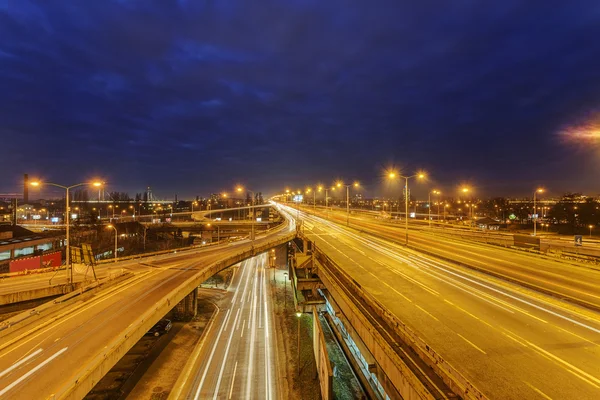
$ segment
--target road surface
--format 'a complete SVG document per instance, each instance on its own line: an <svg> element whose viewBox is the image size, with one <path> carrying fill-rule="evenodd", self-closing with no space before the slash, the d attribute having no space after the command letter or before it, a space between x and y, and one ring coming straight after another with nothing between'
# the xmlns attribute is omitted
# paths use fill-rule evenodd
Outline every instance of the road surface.
<svg viewBox="0 0 600 400"><path fill-rule="evenodd" d="M226 303L220 310L198 359L198 365L187 399L203 399L277 399L278 395L275 356L275 339L273 329L272 305L270 293L267 257L263 254L243 262L237 272L229 289L230 295Z"/></svg>
<svg viewBox="0 0 600 400"><path fill-rule="evenodd" d="M491 399L570 399L579 400L600 398L600 314L523 288L514 284L366 235L332 222L300 212L304 232L308 237L366 290L413 330L478 388Z"/></svg>
<svg viewBox="0 0 600 400"><path fill-rule="evenodd" d="M409 229L409 244L418 250L427 251L455 262L464 264L531 287L549 291L562 298L568 298L575 302L600 310L600 270L584 265L578 265L557 259L528 254L521 251L494 246L466 240L456 240L450 237L437 235L427 231ZM361 217L356 218L352 217L349 224L361 230L398 243L404 243L405 233L403 226ZM345 215L330 213L330 220L345 224ZM318 214L322 216L327 214Z"/></svg>
<svg viewBox="0 0 600 400"><path fill-rule="evenodd" d="M102 356L105 346L119 339L130 323L155 306L158 302L208 265L249 248L250 244L247 240L213 247L201 251L177 254L154 262L144 261L149 264L144 272L137 273L134 281L126 281L99 293L86 302L79 302L62 311L61 317L46 325L39 323L35 326L24 328L27 332L15 340L3 340L0 344L0 398L33 399L44 399L56 394L56 399L66 392L68 386L85 368L94 359ZM287 235L295 230L293 223L267 237L258 237L254 243L256 246L278 237Z"/></svg>

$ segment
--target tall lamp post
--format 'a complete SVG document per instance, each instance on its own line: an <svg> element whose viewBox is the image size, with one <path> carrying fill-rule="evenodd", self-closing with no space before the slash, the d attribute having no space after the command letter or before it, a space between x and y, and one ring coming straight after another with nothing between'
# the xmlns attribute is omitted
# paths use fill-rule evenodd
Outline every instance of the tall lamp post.
<svg viewBox="0 0 600 400"><path fill-rule="evenodd" d="M423 173L418 173L414 175L410 176L404 176L392 171L388 173L388 179L394 179L397 177L405 180L405 245L408 245L408 213L409 195L408 180L411 178L423 179L427 176Z"/></svg>
<svg viewBox="0 0 600 400"><path fill-rule="evenodd" d="M534 205L533 221L534 223L534 231L533 236L536 236L537 231L536 226L537 228L537 203L536 205L537 199L537 193L543 193L545 189L541 188L537 188L539 189L536 189L533 195Z"/></svg>
<svg viewBox="0 0 600 400"><path fill-rule="evenodd" d="M590 232L589 236L591 239L592 235L592 230L594 226L593 225L589 225L588 227Z"/></svg>
<svg viewBox="0 0 600 400"><path fill-rule="evenodd" d="M461 188L461 192L465 194L470 192L470 188L466 187L462 187L464 188ZM471 216L470 225L471 227L473 223L472 218L473 216L472 211L472 207L471 210ZM466 200L465 203L466 205ZM459 210L460 212L460 209Z"/></svg>
<svg viewBox="0 0 600 400"><path fill-rule="evenodd" d="M252 210L251 229L251 240L253 241L255 240L254 235L255 237L254 226L254 210L252 207L251 212ZM254 191L250 190L249 188L244 189L251 193L251 205L253 208L254 204ZM240 193L244 191L243 187L240 186L236 189L238 193Z"/></svg>
<svg viewBox="0 0 600 400"><path fill-rule="evenodd" d="M429 217L428 215L429 223L429 229L431 226L431 194L439 195L441 192L437 190L433 189L435 190L430 191L428 195L428 207ZM439 202L438 204L438 221L439 219Z"/></svg>
<svg viewBox="0 0 600 400"><path fill-rule="evenodd" d="M298 359L297 366L297 374L299 377L300 371L300 318L302 317L302 313L300 312L296 312L297 322L297 361Z"/></svg>
<svg viewBox="0 0 600 400"><path fill-rule="evenodd" d="M114 262L117 262L118 243L118 233L116 227L113 225L107 225L107 229L113 229L115 233L114 253Z"/></svg>
<svg viewBox="0 0 600 400"><path fill-rule="evenodd" d="M313 211L316 211L316 193L317 191L320 192L323 190L322 186L319 186L315 188L308 187L306 190L307 195L308 194L312 192L313 196Z"/></svg>
<svg viewBox="0 0 600 400"><path fill-rule="evenodd" d="M36 187L40 186L43 184L58 187L66 190L66 204L65 213L66 235L66 262L67 274L70 268L70 281L71 285L73 282L73 271L70 267L70 221L69 192L70 189L81 186L89 185L90 183L85 182L69 186L60 185L55 183L35 181L31 181L29 185ZM95 187L101 187L104 183L99 181L93 181L91 185Z"/></svg>
<svg viewBox="0 0 600 400"><path fill-rule="evenodd" d="M350 186L359 187L358 181L352 184L347 184L340 182L339 182L335 184L338 188L342 188L340 187L345 186L346 188L346 200L347 220L347 225L349 225L349 188Z"/></svg>

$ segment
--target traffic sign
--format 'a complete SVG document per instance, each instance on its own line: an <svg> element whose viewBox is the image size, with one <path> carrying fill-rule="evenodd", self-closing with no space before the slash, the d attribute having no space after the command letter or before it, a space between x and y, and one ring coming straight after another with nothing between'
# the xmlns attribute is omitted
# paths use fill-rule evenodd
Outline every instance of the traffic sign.
<svg viewBox="0 0 600 400"><path fill-rule="evenodd" d="M582 240L583 236L581 235L575 235L574 240L575 238L575 246L582 246Z"/></svg>

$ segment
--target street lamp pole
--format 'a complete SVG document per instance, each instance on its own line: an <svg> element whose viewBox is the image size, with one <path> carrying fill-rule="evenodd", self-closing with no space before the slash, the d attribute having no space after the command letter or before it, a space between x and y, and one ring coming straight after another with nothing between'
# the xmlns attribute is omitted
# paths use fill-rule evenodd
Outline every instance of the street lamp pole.
<svg viewBox="0 0 600 400"><path fill-rule="evenodd" d="M247 191L251 193L251 209L248 214L251 215L251 241L255 241L254 222L254 208L253 210L254 204L254 191L250 190L251 189L246 188ZM243 188L238 186L237 191L242 193L243 189ZM251 214L250 212L251 210L252 212Z"/></svg>
<svg viewBox="0 0 600 400"><path fill-rule="evenodd" d="M360 185L359 184L355 182L354 184L347 184L340 182L338 182L336 186L342 188L340 187L345 186L346 188L346 201L347 221L347 227L349 224L349 187L352 186L357 187Z"/></svg>
<svg viewBox="0 0 600 400"><path fill-rule="evenodd" d="M60 185L55 183L45 182L44 184L61 188L66 190L66 205L65 214L66 236L66 264L67 274L70 279L70 283L73 284L73 272L72 267L70 268L70 220L69 193L70 189L81 186L88 185L88 183L79 183L75 185L68 186ZM30 184L35 187L40 186L42 183L39 181L31 181ZM96 181L91 184L95 187L100 187L104 183ZM70 275L69 274L69 268L70 270Z"/></svg>
<svg viewBox="0 0 600 400"><path fill-rule="evenodd" d="M544 190L542 188L538 188L534 193L533 197L534 203L534 210L533 217L534 227L534 231L533 236L536 236L537 214L536 215L537 210L537 203L536 205L537 197L537 193L543 193Z"/></svg>
<svg viewBox="0 0 600 400"><path fill-rule="evenodd" d="M117 262L118 243L118 233L116 227L113 225L107 225L107 228L111 228L114 229L115 233L115 237L114 252L114 262Z"/></svg>
<svg viewBox="0 0 600 400"><path fill-rule="evenodd" d="M429 217L428 215L429 223L429 228L431 228L431 194L439 194L441 193L437 190L433 190L428 193L428 207ZM439 201L438 203L438 221L439 219Z"/></svg>
<svg viewBox="0 0 600 400"><path fill-rule="evenodd" d="M300 373L300 319L302 315L302 313L300 312L296 312L297 320L297 373L298 377Z"/></svg>
<svg viewBox="0 0 600 400"><path fill-rule="evenodd" d="M393 179L397 177L405 180L405 245L408 245L408 212L409 198L409 194L408 179L417 177L415 178L421 179L425 178L425 173L420 173L410 176L406 176L400 175L393 171L388 173L388 178Z"/></svg>

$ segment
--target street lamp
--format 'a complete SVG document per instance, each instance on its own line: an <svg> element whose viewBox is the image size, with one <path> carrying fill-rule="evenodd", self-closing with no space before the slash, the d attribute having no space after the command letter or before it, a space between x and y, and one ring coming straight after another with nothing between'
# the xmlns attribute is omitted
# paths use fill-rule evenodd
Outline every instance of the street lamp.
<svg viewBox="0 0 600 400"><path fill-rule="evenodd" d="M592 235L592 230L594 226L593 225L589 225L588 227L590 232L589 236L591 239Z"/></svg>
<svg viewBox="0 0 600 400"><path fill-rule="evenodd" d="M300 371L300 319L302 315L302 313L300 312L296 312L297 322L297 361L298 359L297 366L297 374L299 377Z"/></svg>
<svg viewBox="0 0 600 400"><path fill-rule="evenodd" d="M76 187L88 185L91 183L86 182L73 185L69 186L60 185L55 183L35 181L31 181L29 184L35 187L41 186L43 184L58 187L66 190L66 206L65 213L66 235L66 267L68 272L70 265L70 219L69 196L69 190ZM95 187L101 187L104 183L99 181L95 181L90 184ZM70 283L73 284L73 271L71 267L70 272Z"/></svg>
<svg viewBox="0 0 600 400"><path fill-rule="evenodd" d="M356 182L352 184L346 184L341 182L337 182L336 185L338 188L342 188L340 187L345 186L346 188L346 199L347 219L347 225L349 225L349 188L350 186L359 187L359 184L360 183Z"/></svg>
<svg viewBox="0 0 600 400"><path fill-rule="evenodd" d="M536 205L537 197L537 193L543 193L545 189L541 188L537 188L533 195L534 205L533 221L534 223L534 231L533 236L536 236L537 214L537 203Z"/></svg>
<svg viewBox="0 0 600 400"><path fill-rule="evenodd" d="M429 221L429 229L431 226L431 194L439 195L441 192L437 190L433 189L435 190L430 191L428 195L428 207L429 217L428 215ZM438 204L438 221L439 219L439 202Z"/></svg>
<svg viewBox="0 0 600 400"><path fill-rule="evenodd" d="M251 224L251 240L254 241L254 235L255 237L254 228L254 208L253 210L254 204L254 191L250 190L251 189L246 188L247 191L251 193L251 205L252 207L251 212L252 210L251 217L252 215ZM241 193L244 189L243 187L239 186L238 186L236 190L237 192Z"/></svg>
<svg viewBox="0 0 600 400"><path fill-rule="evenodd" d="M191 211L193 214L194 210L194 205L198 205L198 202L197 201L193 201L191 205Z"/></svg>
<svg viewBox="0 0 600 400"><path fill-rule="evenodd" d="M118 233L116 227L113 225L107 225L107 229L114 229L115 233L115 238L114 257L114 262L117 262L118 243Z"/></svg>
<svg viewBox="0 0 600 400"><path fill-rule="evenodd" d="M398 177L405 180L405 245L408 245L408 211L409 195L408 180L411 178L423 179L426 177L425 173L420 172L411 176L404 176L397 173L393 171L388 173L388 179L394 179Z"/></svg>

